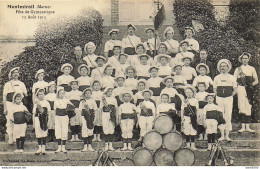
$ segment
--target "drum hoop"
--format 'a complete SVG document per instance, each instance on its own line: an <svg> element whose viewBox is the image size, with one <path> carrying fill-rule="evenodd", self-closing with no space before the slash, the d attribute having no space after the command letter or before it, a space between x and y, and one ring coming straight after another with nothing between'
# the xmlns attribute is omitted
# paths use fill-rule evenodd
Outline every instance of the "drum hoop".
<svg viewBox="0 0 260 169"><path fill-rule="evenodd" d="M139 147L133 150L137 150L133 152L132 155L134 155L137 151L141 150L145 150L149 151L152 156L153 156L152 152L150 151L152 150L150 150L145 147Z"/></svg>
<svg viewBox="0 0 260 169"><path fill-rule="evenodd" d="M150 150L145 147L138 147L137 149L139 150L134 151L132 154L132 161L134 164L135 165L133 158L134 158L134 155L137 151L142 150L147 150L150 154L152 158L150 166L153 162L154 164L154 156L151 150Z"/></svg>
<svg viewBox="0 0 260 169"><path fill-rule="evenodd" d="M154 129L155 127L156 120L162 116L166 116L169 117L170 121L171 119L172 125L172 129L174 125L174 121L173 120L169 115L165 114L161 114L157 117L156 117L153 123ZM159 131L158 133L160 134Z"/></svg>
<svg viewBox="0 0 260 169"><path fill-rule="evenodd" d="M150 131L146 133L144 137L143 142L145 145L144 140L145 142L145 136L150 133L154 132L158 134L160 137L161 135L162 141L161 146L157 149L160 149L162 147L163 143L163 139L162 135L158 132L154 130L152 131ZM148 151L149 149L147 147ZM154 151L152 150L150 150L150 151Z"/></svg>
<svg viewBox="0 0 260 169"><path fill-rule="evenodd" d="M174 156L175 163L177 164L176 159L175 161L176 157L175 159L177 153L180 151L185 149L190 150L190 153L191 151L194 156L194 160L191 166L193 166L196 160L196 158L195 154L191 149L187 148L180 148L182 149L177 149L179 150L175 151Z"/></svg>
<svg viewBox="0 0 260 169"><path fill-rule="evenodd" d="M147 132L144 137L144 139L146 135L150 133L154 132L160 135L160 136L162 135L158 132L154 130Z"/></svg>
<svg viewBox="0 0 260 169"><path fill-rule="evenodd" d="M170 132L165 134L161 137L163 137L163 140L168 134L172 133L176 133L181 136L182 140L183 143L183 137L180 132L176 131L170 131Z"/></svg>
<svg viewBox="0 0 260 169"><path fill-rule="evenodd" d="M167 151L171 153L169 154L172 154L173 159L173 163L175 161L174 156L174 154L169 150L165 148L161 148L157 149L153 155L153 161L156 165L155 158L155 154L160 151L166 150Z"/></svg>
<svg viewBox="0 0 260 169"><path fill-rule="evenodd" d="M181 147L177 150L176 151L180 150L182 146L184 141L183 138L183 137L180 132L176 131L172 131L164 135L163 136L163 141L162 145L165 146L164 141L166 136L171 133L176 133L180 135L182 140L181 143Z"/></svg>
<svg viewBox="0 0 260 169"><path fill-rule="evenodd" d="M174 126L174 124L173 120L169 115L165 114L160 114L159 116L155 118L154 123L155 125L156 120L161 117L164 116L170 117L169 118L172 122Z"/></svg>

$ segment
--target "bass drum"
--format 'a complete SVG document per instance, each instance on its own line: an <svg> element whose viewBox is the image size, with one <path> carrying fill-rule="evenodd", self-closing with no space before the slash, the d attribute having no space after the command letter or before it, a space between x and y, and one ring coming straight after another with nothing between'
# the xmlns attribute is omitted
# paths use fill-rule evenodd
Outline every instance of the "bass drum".
<svg viewBox="0 0 260 169"><path fill-rule="evenodd" d="M155 150L159 149L162 145L162 136L160 135L161 134L155 131L151 131L147 133L144 137L143 142L145 147L150 150Z"/></svg>
<svg viewBox="0 0 260 169"><path fill-rule="evenodd" d="M140 147L136 149L135 150L132 155L132 159L135 166L151 166L153 162L153 156L152 152L145 148L141 147Z"/></svg>
<svg viewBox="0 0 260 169"><path fill-rule="evenodd" d="M172 152L168 151L170 150L164 149L160 149L156 151L154 155L154 161L157 166L172 166L174 161L174 158Z"/></svg>
<svg viewBox="0 0 260 169"><path fill-rule="evenodd" d="M194 164L195 160L195 155L193 151L187 148L183 148L178 150L175 152L175 161L178 166L192 166Z"/></svg>
<svg viewBox="0 0 260 169"><path fill-rule="evenodd" d="M177 132L171 132L169 133L165 135L164 134L163 141L163 146L167 149L171 151L175 151L181 148L183 144L183 139L181 134Z"/></svg>
<svg viewBox="0 0 260 169"><path fill-rule="evenodd" d="M163 115L161 115L155 119L154 124L154 129L161 134L165 134L170 132L173 128L174 123L173 122L172 118L170 116L162 114Z"/></svg>

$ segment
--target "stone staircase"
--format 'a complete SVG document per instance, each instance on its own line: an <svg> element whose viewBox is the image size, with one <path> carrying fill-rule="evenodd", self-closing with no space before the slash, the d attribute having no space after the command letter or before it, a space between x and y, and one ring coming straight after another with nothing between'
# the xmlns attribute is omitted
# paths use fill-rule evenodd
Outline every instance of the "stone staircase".
<svg viewBox="0 0 260 169"><path fill-rule="evenodd" d="M83 142L67 142L66 144L67 154L54 152L57 148L57 143L51 142L46 144L46 155L35 155L34 153L38 148L36 139L34 133L32 133L32 126L28 125L26 136L25 149L23 154L14 154L13 152L16 146L14 145L9 145L5 142L0 142L0 165L16 165L23 166L21 165L30 166L38 165L77 166L83 166L90 165L94 162L98 155L98 151L92 152L83 152L79 151L83 148ZM257 131L254 133L247 133L249 132L241 133L237 132L240 127L240 124L234 122L233 127L233 131L230 135L232 142L227 142L225 141L221 142L222 148L223 147L227 150L227 154L234 160L234 165L251 166L258 166L260 159L260 123L251 124L251 128L255 129ZM124 166L132 166L133 164L131 160L133 152L129 151L121 152L119 149L124 146L122 142L114 142L113 147L117 150L108 152L110 156L114 161L117 165ZM199 150L194 152L196 157L195 166L202 166L206 164L208 160L209 153L210 152L206 150L207 146L207 141L196 141L196 145ZM101 142L93 142L93 146L96 150L101 149L105 146L103 141ZM133 146L137 145L137 141L132 141Z"/></svg>

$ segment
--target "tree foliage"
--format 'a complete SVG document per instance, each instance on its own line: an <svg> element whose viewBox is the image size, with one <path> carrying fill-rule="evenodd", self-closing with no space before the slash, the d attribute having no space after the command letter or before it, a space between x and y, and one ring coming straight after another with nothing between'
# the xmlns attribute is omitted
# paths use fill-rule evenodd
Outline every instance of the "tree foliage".
<svg viewBox="0 0 260 169"><path fill-rule="evenodd" d="M228 24L236 29L244 39L248 41L252 41L254 43L259 47L260 45L260 19L259 21L260 13L260 1L258 0L231 0L230 3L229 10L230 8L230 16L228 22Z"/></svg>
<svg viewBox="0 0 260 169"><path fill-rule="evenodd" d="M192 26L192 20L196 20L200 22L207 29L212 29L217 26L217 22L214 16L213 11L214 8L208 0L176 0L174 4L173 5L174 9L173 11L176 18L175 18L178 28L183 35L184 29L187 26Z"/></svg>
<svg viewBox="0 0 260 169"><path fill-rule="evenodd" d="M68 17L64 16L45 21L40 23L35 34L36 42L35 46L26 47L25 51L16 56L13 60L4 64L2 70L1 69L0 93L3 93L3 88L4 84L8 81L8 74L10 70L14 67L20 67L20 80L25 83L26 87L29 92L29 98L31 98L31 89L35 81L36 81L34 77L37 70L44 69L46 73L45 80L49 82L57 79L61 64L69 62L72 56L71 52L74 47L78 45L83 48L87 42L92 41L99 47L102 41L103 33L103 22L101 14L97 11L93 9L85 9L80 12L76 16ZM3 132L5 131L4 123L4 118L0 118L0 131ZM0 108L3 111L3 106L1 103ZM2 101L2 94L0 98Z"/></svg>

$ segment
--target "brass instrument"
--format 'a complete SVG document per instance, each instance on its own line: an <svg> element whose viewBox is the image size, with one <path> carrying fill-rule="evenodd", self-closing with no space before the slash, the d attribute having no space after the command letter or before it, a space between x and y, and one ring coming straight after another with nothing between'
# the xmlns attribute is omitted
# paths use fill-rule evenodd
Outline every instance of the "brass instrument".
<svg viewBox="0 0 260 169"><path fill-rule="evenodd" d="M205 165L210 166L214 166L218 165L216 163L218 158L222 156L223 157L224 165L227 166L231 166L233 163L233 161L231 157L227 157L226 152L228 152L224 148L220 146L220 142L218 140L216 144L215 142L212 146L212 147L210 151L209 160L207 164Z"/></svg>
<svg viewBox="0 0 260 169"><path fill-rule="evenodd" d="M117 166L115 162L111 159L108 153L100 149L98 152L99 156L98 157L93 164L93 166Z"/></svg>

